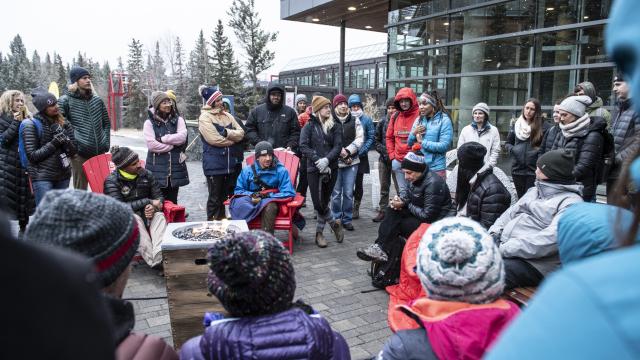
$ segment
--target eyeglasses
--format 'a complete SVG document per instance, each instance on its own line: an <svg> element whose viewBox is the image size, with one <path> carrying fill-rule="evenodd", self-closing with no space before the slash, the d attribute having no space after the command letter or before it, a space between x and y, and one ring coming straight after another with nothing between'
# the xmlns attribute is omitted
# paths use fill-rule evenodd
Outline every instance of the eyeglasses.
<svg viewBox="0 0 640 360"><path fill-rule="evenodd" d="M161 104L166 104L171 105L172 103L173 102L169 99L166 99L162 101Z"/></svg>

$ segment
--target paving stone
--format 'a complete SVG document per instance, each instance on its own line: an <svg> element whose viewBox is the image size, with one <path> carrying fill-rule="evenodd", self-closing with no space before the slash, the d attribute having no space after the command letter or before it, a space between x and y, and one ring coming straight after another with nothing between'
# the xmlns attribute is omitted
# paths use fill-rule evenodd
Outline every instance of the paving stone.
<svg viewBox="0 0 640 360"><path fill-rule="evenodd" d="M167 315L164 315L152 318L148 318L147 321L149 323L149 327L152 328L159 325L169 324L170 322L169 314L165 314Z"/></svg>

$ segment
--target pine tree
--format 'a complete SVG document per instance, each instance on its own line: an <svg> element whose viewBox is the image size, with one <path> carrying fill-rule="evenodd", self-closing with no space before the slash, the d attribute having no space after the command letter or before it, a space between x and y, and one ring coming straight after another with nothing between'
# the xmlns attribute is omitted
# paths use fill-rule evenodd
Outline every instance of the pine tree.
<svg viewBox="0 0 640 360"><path fill-rule="evenodd" d="M202 103L200 95L198 93L198 87L203 84L211 85L215 83L212 78L211 67L209 59L207 44L202 30L201 30L198 37L194 50L191 51L188 66L189 78L186 97L187 101L186 117L191 118L195 118L198 114Z"/></svg>
<svg viewBox="0 0 640 360"><path fill-rule="evenodd" d="M167 82L166 69L164 64L164 60L161 55L159 43L160 42L156 41L155 52L152 61L152 74L153 80L155 84L155 90L159 90L164 91L167 86Z"/></svg>
<svg viewBox="0 0 640 360"><path fill-rule="evenodd" d="M54 53L54 76L52 80L57 82L59 88L61 93L62 93L67 84L67 72L63 63L61 56L58 54Z"/></svg>
<svg viewBox="0 0 640 360"><path fill-rule="evenodd" d="M228 39L224 34L224 27L222 21L218 19L218 23L212 37L213 53L211 57L214 78L222 90L226 94L236 94L241 90L242 82L242 74L238 63L234 56L233 49Z"/></svg>
<svg viewBox="0 0 640 360"><path fill-rule="evenodd" d="M35 87L36 82L32 77L31 66L27 56L27 52L20 35L16 35L10 44L10 52L7 58L7 67L8 73L6 86L10 89L14 89L29 93L31 89Z"/></svg>
<svg viewBox="0 0 640 360"><path fill-rule="evenodd" d="M31 62L31 79L33 79L35 87L46 87L49 85L46 81L46 74L44 74L43 68L40 56L36 50L33 51Z"/></svg>
<svg viewBox="0 0 640 360"><path fill-rule="evenodd" d="M87 67L87 62L85 58L86 57L86 53L83 57L79 50L78 53L77 57L73 62L74 66L77 66L85 68Z"/></svg>
<svg viewBox="0 0 640 360"><path fill-rule="evenodd" d="M55 77L54 66L50 55L47 51L43 65L42 70L45 76L46 81L45 81L48 85L51 81L55 81Z"/></svg>
<svg viewBox="0 0 640 360"><path fill-rule="evenodd" d="M182 45L179 37L176 37L174 49L175 57L173 64L174 64L173 79L173 88L175 89L177 96L177 105L180 112L186 114L187 108L187 98L186 94L188 85L187 83L186 72L184 64L184 52L182 49Z"/></svg>
<svg viewBox="0 0 640 360"><path fill-rule="evenodd" d="M4 56L1 51L0 54L0 91L4 91L7 90L7 85L6 81L8 74L7 63L4 58Z"/></svg>
<svg viewBox="0 0 640 360"><path fill-rule="evenodd" d="M276 54L268 48L269 43L277 40L277 32L267 32L261 28L261 21L258 13L255 9L255 0L234 0L231 9L228 10L227 15L231 18L228 24L233 30L246 54L247 60L246 59L247 74L253 83L254 93L258 93L258 74L271 67Z"/></svg>
<svg viewBox="0 0 640 360"><path fill-rule="evenodd" d="M126 99L126 113L124 117L124 127L130 127L141 128L142 123L146 113L147 100L142 91L144 71L143 54L143 46L141 42L133 38L129 48L129 56L127 62L127 72L129 76L129 88L128 95Z"/></svg>

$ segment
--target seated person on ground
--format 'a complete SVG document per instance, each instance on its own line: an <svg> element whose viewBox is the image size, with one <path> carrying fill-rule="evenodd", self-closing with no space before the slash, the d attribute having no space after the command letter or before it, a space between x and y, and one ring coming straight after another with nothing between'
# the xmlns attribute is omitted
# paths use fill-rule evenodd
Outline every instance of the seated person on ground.
<svg viewBox="0 0 640 360"><path fill-rule="evenodd" d="M279 207L277 202L272 200L295 197L295 191L291 182L289 173L283 164L275 157L272 145L268 142L262 141L255 145L255 164L243 168L241 173L237 180L234 195L229 210L233 219L250 221L261 214L261 229L270 233L274 233L275 222ZM236 195L245 195L239 197Z"/></svg>
<svg viewBox="0 0 640 360"><path fill-rule="evenodd" d="M488 229L504 211L508 209L511 203L511 196L506 188L502 183L493 173L493 167L485 162L487 148L478 142L467 142L460 146L457 151L458 163L458 178L455 199L459 216L469 217Z"/></svg>
<svg viewBox="0 0 640 360"><path fill-rule="evenodd" d="M275 237L263 231L253 230L245 232L228 235L211 247L208 252L210 268L207 282L210 292L218 298L230 317L225 318L218 314L207 314L207 323L203 334L187 341L180 350L181 359L315 359L350 359L348 345L342 336L332 330L328 322L310 307L299 300L292 304L296 286L294 270L289 253Z"/></svg>
<svg viewBox="0 0 640 360"><path fill-rule="evenodd" d="M166 228L166 221L162 209L164 199L160 188L150 171L143 168L136 153L126 147L113 146L111 150L112 160L116 168L104 181L104 194L112 197L122 202L129 204L134 213L140 233L140 247L139 252L147 264L152 267L162 264L161 244Z"/></svg>
<svg viewBox="0 0 640 360"><path fill-rule="evenodd" d="M113 336L117 344L116 359L159 359L163 360L178 359L177 353L160 338L131 332L135 324L134 305L121 299L130 274L130 264L138 248L140 236L139 227L129 206L104 195L85 191L67 189L48 192L43 199L37 212L29 225L26 236L30 241L67 249L81 254L91 259L97 271L104 298L115 326Z"/></svg>
<svg viewBox="0 0 640 360"><path fill-rule="evenodd" d="M408 185L400 190L400 195L391 200L389 206L385 211L384 219L380 224L378 231L378 236L375 243L366 248L357 249L357 256L364 261L387 261L391 253L401 252L404 245L398 239L398 235L407 238L418 228L421 223L431 223L448 216L456 215L452 203L449 190L444 179L433 172L429 169L422 156L409 152L401 162L401 167Z"/></svg>
<svg viewBox="0 0 640 360"><path fill-rule="evenodd" d="M433 223L423 236L417 251L416 272L427 295L405 305L399 305L392 311L401 311L410 315L421 327L409 330L400 329L387 342L377 358L378 360L431 359L480 359L510 321L519 314L519 308L508 300L499 299L504 289L504 272L502 259L499 251L492 238L482 226L474 221L466 218L451 217Z"/></svg>
<svg viewBox="0 0 640 360"><path fill-rule="evenodd" d="M560 216L567 207L582 201L582 186L577 184L573 175L574 161L573 153L569 150L554 150L546 153L538 158L537 163L535 186L529 189L519 201L500 216L488 231L499 244L500 251L505 259L506 285L507 289L522 287L538 286L547 275L558 268L560 264L557 242L557 226Z"/></svg>

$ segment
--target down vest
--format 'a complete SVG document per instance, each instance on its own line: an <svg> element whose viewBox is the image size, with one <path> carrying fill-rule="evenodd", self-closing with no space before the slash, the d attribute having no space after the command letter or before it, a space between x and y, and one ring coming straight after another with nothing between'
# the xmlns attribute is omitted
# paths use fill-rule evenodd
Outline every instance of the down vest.
<svg viewBox="0 0 640 360"><path fill-rule="evenodd" d="M407 208L412 214L423 222L432 223L446 217L455 215L455 209L452 203L449 190L443 178L427 169L419 179L413 182L408 184L408 186L401 189L400 198L406 204Z"/></svg>
<svg viewBox="0 0 640 360"><path fill-rule="evenodd" d="M94 94L86 98L75 92L70 92L60 97L59 102L59 107L65 117L74 128L78 151L79 155L85 158L89 158L104 153L108 151L110 146L110 123L107 110L105 105L101 98Z"/></svg>
<svg viewBox="0 0 640 360"><path fill-rule="evenodd" d="M159 186L150 171L143 169L141 173L133 180L128 180L121 176L117 170L113 172L105 179L104 186L104 194L112 197L122 202L129 204L134 212L139 215L144 219L144 209L146 205L151 204L151 200L158 200L162 203L164 199Z"/></svg>
<svg viewBox="0 0 640 360"><path fill-rule="evenodd" d="M66 122L63 127L65 133L70 140L67 144L61 147L56 146L52 141L54 136L54 132L52 128L59 126L45 117L37 113L34 117L41 121L42 127L41 137L36 127L33 123L25 125L22 129L26 155L29 162L28 171L32 181L59 181L71 178L71 167L63 168L60 156L64 152L70 157L75 155L76 151L73 127Z"/></svg>
<svg viewBox="0 0 640 360"><path fill-rule="evenodd" d="M466 216L482 224L486 229L490 228L493 224L509 207L511 203L511 196L506 188L498 178L493 174L493 170L490 166L486 166L477 173L475 177L471 179L471 189L466 204Z"/></svg>
<svg viewBox="0 0 640 360"><path fill-rule="evenodd" d="M606 127L606 123L602 117L595 117L590 119L589 131L586 136L566 138L561 130L556 138L556 141L552 149L565 149L574 150L576 154L575 161L575 166L573 171L576 181L582 183L583 187L583 200L590 201L594 198L598 181L597 180L598 171L602 165L603 136L602 134Z"/></svg>
<svg viewBox="0 0 640 360"><path fill-rule="evenodd" d="M189 179L186 161L180 161L181 153L187 148L187 139L183 143L178 145L173 145L172 150L160 152L152 150L148 151L145 167L153 173L161 188L167 188L170 184L172 188L183 186L189 184ZM160 139L167 136L175 135L178 131L178 122L185 122L181 117L176 116L166 121L154 118L146 119L145 128L150 124L154 133L154 139Z"/></svg>
<svg viewBox="0 0 640 360"><path fill-rule="evenodd" d="M2 114L0 117L0 208L8 214L13 214L12 218L18 219L21 224L26 224L35 207L34 199L29 188L29 178L26 169L22 168L19 158L18 149L18 132L20 121L14 120L12 114Z"/></svg>
<svg viewBox="0 0 640 360"><path fill-rule="evenodd" d="M349 349L343 337L332 330L328 322L323 318L315 314L309 315L297 308L295 308L275 314L255 317L224 319L212 322L203 335L191 339L182 346L179 357L184 360L210 360L217 359L240 360L258 359L267 360L306 359L329 360L350 359Z"/></svg>

